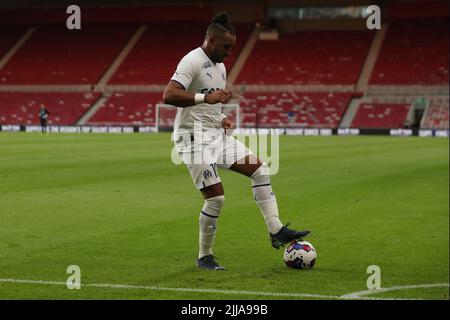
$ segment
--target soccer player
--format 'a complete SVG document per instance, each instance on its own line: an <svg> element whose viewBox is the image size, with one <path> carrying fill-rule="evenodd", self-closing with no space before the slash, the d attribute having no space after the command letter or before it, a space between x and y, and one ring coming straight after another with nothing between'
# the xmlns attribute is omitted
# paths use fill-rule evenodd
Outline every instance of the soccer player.
<svg viewBox="0 0 450 320"><path fill-rule="evenodd" d="M44 105L42 105L39 111L39 115L41 127L41 133L47 133L47 124L49 113L47 109L46 109Z"/></svg>
<svg viewBox="0 0 450 320"><path fill-rule="evenodd" d="M178 107L174 125L174 141L176 150L187 167L195 185L201 192L205 200L199 219L199 250L197 262L198 267L209 270L225 270L214 259L212 248L216 233L217 221L225 200L224 191L217 168L226 169L242 174L250 178L254 198L265 220L270 235L271 245L277 249L285 244L308 235L311 231L298 231L289 229L280 222L276 198L272 191L268 165L260 161L248 148L228 133L236 127L233 122L221 113L221 106L230 100L231 94L226 88L226 72L223 60L229 56L236 41L235 29L230 23L227 13L219 13L208 26L203 44L183 57L165 90L163 97L164 103Z"/></svg>

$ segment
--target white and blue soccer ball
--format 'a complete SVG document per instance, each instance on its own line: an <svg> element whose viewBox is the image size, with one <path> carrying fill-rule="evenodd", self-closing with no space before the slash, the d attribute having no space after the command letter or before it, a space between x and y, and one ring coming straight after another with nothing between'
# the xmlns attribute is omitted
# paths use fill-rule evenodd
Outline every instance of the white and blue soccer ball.
<svg viewBox="0 0 450 320"><path fill-rule="evenodd" d="M284 260L287 266L296 269L309 269L314 267L316 261L317 255L315 248L312 245L312 244L306 241L300 240L294 240L285 248L284 255Z"/></svg>

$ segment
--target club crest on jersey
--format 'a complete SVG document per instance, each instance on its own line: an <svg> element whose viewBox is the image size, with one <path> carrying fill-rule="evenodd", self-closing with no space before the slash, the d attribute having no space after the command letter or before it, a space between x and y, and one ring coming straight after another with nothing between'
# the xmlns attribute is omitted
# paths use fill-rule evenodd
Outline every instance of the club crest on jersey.
<svg viewBox="0 0 450 320"><path fill-rule="evenodd" d="M206 69L211 67L211 63L209 61L205 62L202 66L202 69Z"/></svg>

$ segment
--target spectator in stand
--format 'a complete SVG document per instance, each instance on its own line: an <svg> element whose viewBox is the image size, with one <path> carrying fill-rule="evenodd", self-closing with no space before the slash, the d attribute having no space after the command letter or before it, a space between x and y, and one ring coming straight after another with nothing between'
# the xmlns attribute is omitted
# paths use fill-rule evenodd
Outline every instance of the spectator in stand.
<svg viewBox="0 0 450 320"><path fill-rule="evenodd" d="M295 112L292 110L290 110L287 115L288 117L288 123L290 126L295 123Z"/></svg>

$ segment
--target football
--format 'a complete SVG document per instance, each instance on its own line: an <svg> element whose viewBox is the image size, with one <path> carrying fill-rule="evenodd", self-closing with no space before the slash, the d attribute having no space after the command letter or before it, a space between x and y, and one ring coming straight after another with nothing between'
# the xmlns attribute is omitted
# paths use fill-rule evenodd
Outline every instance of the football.
<svg viewBox="0 0 450 320"><path fill-rule="evenodd" d="M290 243L285 249L284 254L284 260L287 266L296 269L308 269L312 268L315 264L317 255L316 251L312 244L306 241L300 240L295 240Z"/></svg>

